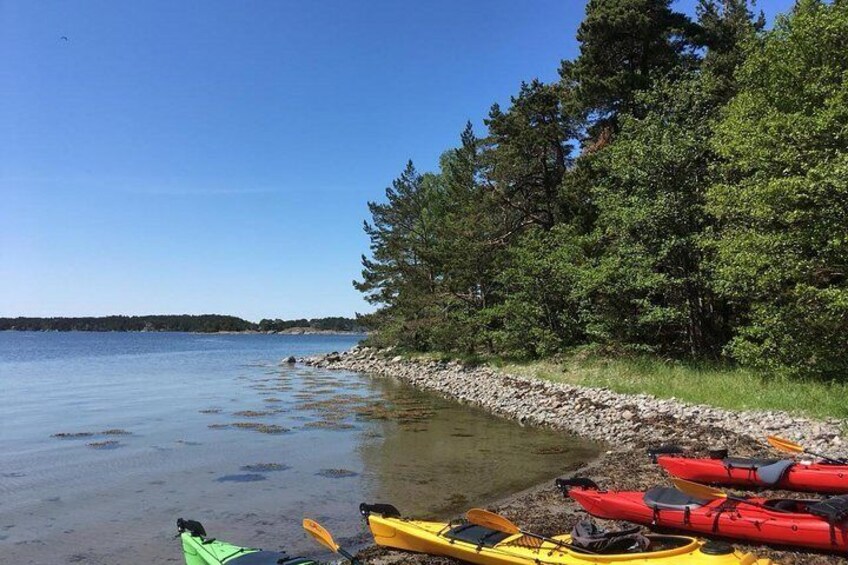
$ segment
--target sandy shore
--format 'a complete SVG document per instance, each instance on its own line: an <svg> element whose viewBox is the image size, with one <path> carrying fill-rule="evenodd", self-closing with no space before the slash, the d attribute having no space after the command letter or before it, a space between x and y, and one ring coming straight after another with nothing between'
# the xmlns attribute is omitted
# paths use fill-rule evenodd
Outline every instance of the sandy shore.
<svg viewBox="0 0 848 565"><path fill-rule="evenodd" d="M564 476L582 476L591 478L603 487L640 490L668 483L668 479L647 455L647 448L665 442L673 442L692 449L725 448L740 456L775 456L762 441L766 433L779 433L832 453L844 453L847 440L841 435L844 422L814 420L776 412L737 413L639 395L622 395L603 390L549 383L500 373L489 368L465 367L457 363L410 360L366 348L355 348L348 352L303 359L304 364L334 369L357 371L397 379L460 401L477 405L501 416L516 420L525 425L538 425L560 429L609 444L611 448L595 461L575 472L564 472ZM551 481L510 496L489 507L528 529L548 536L569 531L576 521L589 517L577 504L563 497ZM832 555L734 542L736 546L784 565L828 565L847 562L843 556ZM370 546L359 554L369 562L384 565L416 564L429 565L458 563L450 559L404 553ZM763 491L762 496L801 497L798 493Z"/></svg>

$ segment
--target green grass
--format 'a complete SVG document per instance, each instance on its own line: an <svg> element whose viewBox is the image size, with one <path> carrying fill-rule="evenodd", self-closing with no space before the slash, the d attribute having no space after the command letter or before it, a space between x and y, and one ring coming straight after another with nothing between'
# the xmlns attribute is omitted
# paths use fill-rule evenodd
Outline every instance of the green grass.
<svg viewBox="0 0 848 565"><path fill-rule="evenodd" d="M780 410L813 417L848 418L848 383L833 383L793 380L785 378L770 378L747 369L717 365L671 362L647 356L612 358L592 356L573 355L561 361L539 361L527 363L513 363L494 360L490 363L510 372L553 381L592 387L605 387L621 393L646 393L662 398L676 398L690 403L703 404L737 410L753 409Z"/></svg>
<svg viewBox="0 0 848 565"><path fill-rule="evenodd" d="M494 357L433 352L427 353L404 351L395 351L403 357L442 361L458 361L474 365L488 365L509 373L589 387L603 387L622 393L634 394L645 393L661 398L675 398L689 403L709 405L732 410L777 410L815 418L837 418L846 420L844 428L848 435L848 382L841 383L773 377L748 369L718 363L671 361L648 355L627 355L613 356L597 354L590 349L578 349L573 353L560 359L523 362Z"/></svg>

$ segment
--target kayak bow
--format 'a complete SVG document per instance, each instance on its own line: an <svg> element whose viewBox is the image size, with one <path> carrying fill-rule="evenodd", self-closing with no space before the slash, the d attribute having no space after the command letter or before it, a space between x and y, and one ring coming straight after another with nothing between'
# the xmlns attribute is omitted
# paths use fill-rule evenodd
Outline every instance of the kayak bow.
<svg viewBox="0 0 848 565"><path fill-rule="evenodd" d="M290 557L282 552L266 551L238 546L207 537L205 530L200 522L192 520L177 519L177 525L178 535L180 536L186 565L319 565L316 561L298 557Z"/></svg>

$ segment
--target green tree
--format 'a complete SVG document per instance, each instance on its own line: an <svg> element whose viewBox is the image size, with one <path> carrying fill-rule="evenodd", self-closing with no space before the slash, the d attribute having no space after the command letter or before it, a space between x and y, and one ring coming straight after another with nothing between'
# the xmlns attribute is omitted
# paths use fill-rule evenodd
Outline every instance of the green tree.
<svg viewBox="0 0 848 565"><path fill-rule="evenodd" d="M355 288L365 294L366 300L382 307L367 323L377 323L383 326L385 339L420 349L427 348L429 321L439 309L433 302L438 276L436 246L435 220L432 203L438 196L438 178L434 175L418 173L410 160L404 171L385 192L387 201L383 203L369 202L368 206L372 216L372 222L365 222L364 229L370 240L371 258L362 255L362 281L354 281Z"/></svg>
<svg viewBox="0 0 848 565"><path fill-rule="evenodd" d="M578 29L577 38L580 43L580 56L572 63L564 63L562 73L579 85L579 95L585 107L602 119L632 110L635 92L649 88L653 75L664 74L694 60L692 38L696 30L686 15L671 10L671 0L590 0L587 5L585 18Z"/></svg>
<svg viewBox="0 0 848 565"><path fill-rule="evenodd" d="M731 351L737 359L755 366L800 374L844 377L848 372L848 225L848 67L848 3L801 0L789 17L782 17L761 43L752 43L738 75L741 86L717 129L714 149L726 159L724 182L714 185L709 192L710 209L722 223L717 243L717 290L741 307L750 307L749 315L732 344Z"/></svg>
<svg viewBox="0 0 848 565"><path fill-rule="evenodd" d="M708 354L720 348L727 334L725 309L710 290L710 274L705 268L700 239L711 221L704 209L704 197L711 180L710 168L716 157L710 148L711 126L719 107L711 74L695 74L684 80L657 82L653 89L636 96L636 115L624 114L616 141L595 155L600 173L592 193L598 216L591 236L593 261L583 270L581 285L586 307L583 314L588 333L596 340L648 347L655 350L696 355Z"/></svg>
<svg viewBox="0 0 848 565"><path fill-rule="evenodd" d="M765 27L765 18L762 12L756 17L753 12L750 0L700 0L697 10L700 29L697 41L708 49L701 66L707 72L711 73L716 81L716 91L722 98L729 99L736 91L735 72L744 60L746 43L756 40L757 34Z"/></svg>
<svg viewBox="0 0 848 565"><path fill-rule="evenodd" d="M492 302L496 289L495 272L504 248L501 225L494 209L493 194L483 177L484 166L480 142L469 122L462 133L460 147L445 152L440 161L441 197L433 202L437 224L438 255L441 272L438 282L436 299L443 304L444 319L433 331L433 346L443 350L472 351L485 341L485 323L479 313Z"/></svg>
<svg viewBox="0 0 848 565"><path fill-rule="evenodd" d="M573 84L565 80L554 84L544 84L539 81L524 83L506 113L495 104L487 122L490 133L484 155L483 183L487 188L487 208L494 219L491 242L500 252L491 280L494 300L489 300L481 313L488 348L515 355L547 355L575 341L574 309L568 295L571 265L566 256L573 246L568 239L571 228L587 210L587 200L583 186L567 182L573 163L572 144L581 126L581 117L574 96Z"/></svg>
<svg viewBox="0 0 848 565"><path fill-rule="evenodd" d="M503 300L491 306L486 312L491 327L489 333L494 349L509 356L520 357L543 357L555 354L582 341L584 334L579 318L579 299L575 290L584 256L579 237L571 225L560 224L547 231L537 227L528 231L510 249L506 268L499 274L498 279L503 291Z"/></svg>
<svg viewBox="0 0 848 565"><path fill-rule="evenodd" d="M563 178L571 162L571 140L576 137L579 124L570 107L562 102L568 95L559 84L546 84L534 79L531 83L522 84L518 95L512 98L510 108L504 113L497 104L492 107L486 122L490 133L485 157L487 161L486 180L498 199L505 239L519 234L531 226L538 226L549 230L569 212L560 206L558 195Z"/></svg>

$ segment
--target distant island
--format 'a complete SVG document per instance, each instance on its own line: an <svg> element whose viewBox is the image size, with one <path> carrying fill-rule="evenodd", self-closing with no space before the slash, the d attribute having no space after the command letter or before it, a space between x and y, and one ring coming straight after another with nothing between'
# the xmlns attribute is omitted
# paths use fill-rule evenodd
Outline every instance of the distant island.
<svg viewBox="0 0 848 565"><path fill-rule="evenodd" d="M356 318L334 317L289 320L273 319L262 319L258 324L234 316L207 314L205 315L166 315L83 317L56 317L44 318L30 317L0 318L0 331L78 331L103 332L176 332L217 333L221 332L236 333L286 333L297 334L320 333L361 333L367 330Z"/></svg>

